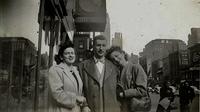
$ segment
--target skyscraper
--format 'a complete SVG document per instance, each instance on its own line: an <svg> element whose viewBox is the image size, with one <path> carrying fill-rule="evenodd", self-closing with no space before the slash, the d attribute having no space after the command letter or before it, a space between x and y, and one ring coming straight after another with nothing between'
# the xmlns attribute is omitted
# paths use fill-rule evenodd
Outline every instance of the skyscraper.
<svg viewBox="0 0 200 112"><path fill-rule="evenodd" d="M120 32L115 32L115 35L113 39L112 37L112 46L118 46L123 49L123 44L122 33Z"/></svg>
<svg viewBox="0 0 200 112"><path fill-rule="evenodd" d="M156 39L151 41L147 44L146 44L142 54L143 59L147 60L143 62L147 63L146 64L145 67L148 75L151 77L155 77L159 74L164 74L166 73L162 73L163 66L165 66L165 62L167 62L171 60L172 58L170 57L174 57L174 60L176 57L176 61L180 59L177 59L177 56L180 55L181 55L182 52L187 49L186 43L181 40L175 39ZM167 61L167 58L171 58L169 59Z"/></svg>
<svg viewBox="0 0 200 112"><path fill-rule="evenodd" d="M191 47L196 44L200 44L200 28L191 28L191 34L188 35L188 47Z"/></svg>
<svg viewBox="0 0 200 112"><path fill-rule="evenodd" d="M188 39L188 46L190 61L190 65L189 70L190 74L187 76L185 77L188 79L193 80L191 81L195 83L193 84L197 86L199 85L200 75L200 28L191 28L191 34L189 34Z"/></svg>

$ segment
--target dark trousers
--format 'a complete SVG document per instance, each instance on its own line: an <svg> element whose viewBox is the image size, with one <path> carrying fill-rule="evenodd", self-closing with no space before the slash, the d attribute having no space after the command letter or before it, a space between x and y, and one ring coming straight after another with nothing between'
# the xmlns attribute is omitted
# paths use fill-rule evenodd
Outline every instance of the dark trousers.
<svg viewBox="0 0 200 112"><path fill-rule="evenodd" d="M181 112L190 112L190 108L189 104L183 104L185 105L180 105L180 108Z"/></svg>
<svg viewBox="0 0 200 112"><path fill-rule="evenodd" d="M170 109L168 107L167 109L163 108L159 103L156 111L157 112L170 112Z"/></svg>

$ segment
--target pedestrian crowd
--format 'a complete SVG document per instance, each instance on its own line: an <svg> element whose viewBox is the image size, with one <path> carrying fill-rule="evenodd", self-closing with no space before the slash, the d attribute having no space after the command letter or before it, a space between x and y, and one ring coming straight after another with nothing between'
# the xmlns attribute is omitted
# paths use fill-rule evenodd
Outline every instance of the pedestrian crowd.
<svg viewBox="0 0 200 112"><path fill-rule="evenodd" d="M198 112L198 109L191 111L190 107L191 107L193 99L195 98L195 93L194 89L190 86L188 81L184 81L180 83L180 87L177 89L179 90L178 94L174 92L176 92L176 90L174 90L173 85L172 87L169 81L165 81L163 84L163 85L160 90L160 98L157 108L156 112L171 112L169 111L174 110L178 108L178 105L180 110L180 112ZM175 100L176 97L179 97L179 105L176 103Z"/></svg>
<svg viewBox="0 0 200 112"><path fill-rule="evenodd" d="M49 83L49 95L50 97L49 112L139 112L146 112L151 110L151 100L149 94L147 90L147 76L142 67L138 64L128 61L127 53L119 47L112 46L110 49L107 49L106 43L107 43L106 39L103 35L99 35L93 38L93 50L92 57L80 63L76 66L74 65L76 56L75 50L72 44L60 45L59 51L57 55L55 55L55 60L57 64L52 66L49 70L49 75L48 79ZM163 86L160 90L160 98L158 107L156 112L170 112L171 107L173 106L169 106L174 99L174 95L171 88L169 88L169 82L165 82ZM192 89L190 89L185 83L180 89L181 106L181 109L185 110L189 109L189 102L191 102L193 97ZM191 94L191 98L181 98L189 94ZM166 102L169 102L168 107L166 103ZM184 112L189 112L187 111L181 111ZM187 92L186 87L188 90Z"/></svg>

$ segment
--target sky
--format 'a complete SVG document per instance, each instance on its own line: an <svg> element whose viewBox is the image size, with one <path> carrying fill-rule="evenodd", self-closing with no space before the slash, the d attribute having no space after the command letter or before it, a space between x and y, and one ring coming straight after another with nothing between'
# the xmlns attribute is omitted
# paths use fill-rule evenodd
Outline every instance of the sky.
<svg viewBox="0 0 200 112"><path fill-rule="evenodd" d="M142 51L147 43L154 39L180 39L186 42L187 45L188 35L192 27L200 27L200 0L107 0L107 11L110 17L111 31L111 35L113 38L115 32L122 32L123 38L123 47L126 52L131 53L137 54Z"/></svg>
<svg viewBox="0 0 200 112"><path fill-rule="evenodd" d="M123 47L126 52L131 53L137 54L142 51L146 44L152 40L157 38L168 39L181 39L187 43L189 33L192 27L200 27L200 0L107 0L107 12L109 13L111 26L111 34L113 38L115 32L122 32L123 38ZM0 3L0 31L0 36L15 36L24 37L30 39L35 45L37 48L38 40L38 32L39 26L37 21L38 19L39 0L21 0L15 1L7 0L3 0L5 4ZM48 47L44 45L44 41L42 41L42 51L48 51ZM5 10L1 9L5 5Z"/></svg>

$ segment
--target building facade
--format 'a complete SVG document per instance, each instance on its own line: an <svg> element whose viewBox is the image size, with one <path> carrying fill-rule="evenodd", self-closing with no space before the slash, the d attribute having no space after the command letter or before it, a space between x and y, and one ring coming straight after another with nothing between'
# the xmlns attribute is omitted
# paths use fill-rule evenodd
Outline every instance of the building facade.
<svg viewBox="0 0 200 112"><path fill-rule="evenodd" d="M36 49L33 43L29 40L22 37L0 37L0 100L1 98L0 107L0 111L3 112L25 112L29 111L32 112L34 108L34 96L36 91L35 90L35 81L36 81L35 77L36 67L35 69L36 63Z"/></svg>
<svg viewBox="0 0 200 112"><path fill-rule="evenodd" d="M76 51L77 56L76 57L76 63L78 63L84 60L89 58L91 53L90 48L91 50L92 45L91 47L91 43L90 34L88 33L77 33L74 35L73 44L74 42L74 47Z"/></svg>
<svg viewBox="0 0 200 112"><path fill-rule="evenodd" d="M123 42L122 33L120 32L115 32L114 38L112 38L112 46L118 46L123 49Z"/></svg>
<svg viewBox="0 0 200 112"><path fill-rule="evenodd" d="M189 66L188 75L185 77L189 80L195 85L199 88L200 76L200 28L191 28L191 34L189 34L188 38L188 42L189 58L189 62L190 68Z"/></svg>
<svg viewBox="0 0 200 112"><path fill-rule="evenodd" d="M200 28L191 28L191 34L188 35L188 48L189 48L196 44L200 44Z"/></svg>
<svg viewBox="0 0 200 112"><path fill-rule="evenodd" d="M159 82L160 81L162 81L166 79L172 79L171 74L172 68L169 68L174 64L172 64L169 62L178 63L173 66L180 66L179 61L181 60L180 57L181 50L186 50L187 48L186 44L182 40L172 39L156 39L151 41L145 46L145 47L142 53L142 57L145 57L146 61L142 61L145 62L146 62L146 68L147 74L155 80ZM178 54L172 56L173 52L174 53L177 52ZM178 67L175 71L179 71ZM172 61L171 60L175 58L176 59ZM176 62L172 62L174 61ZM144 67L144 63L143 64Z"/></svg>

